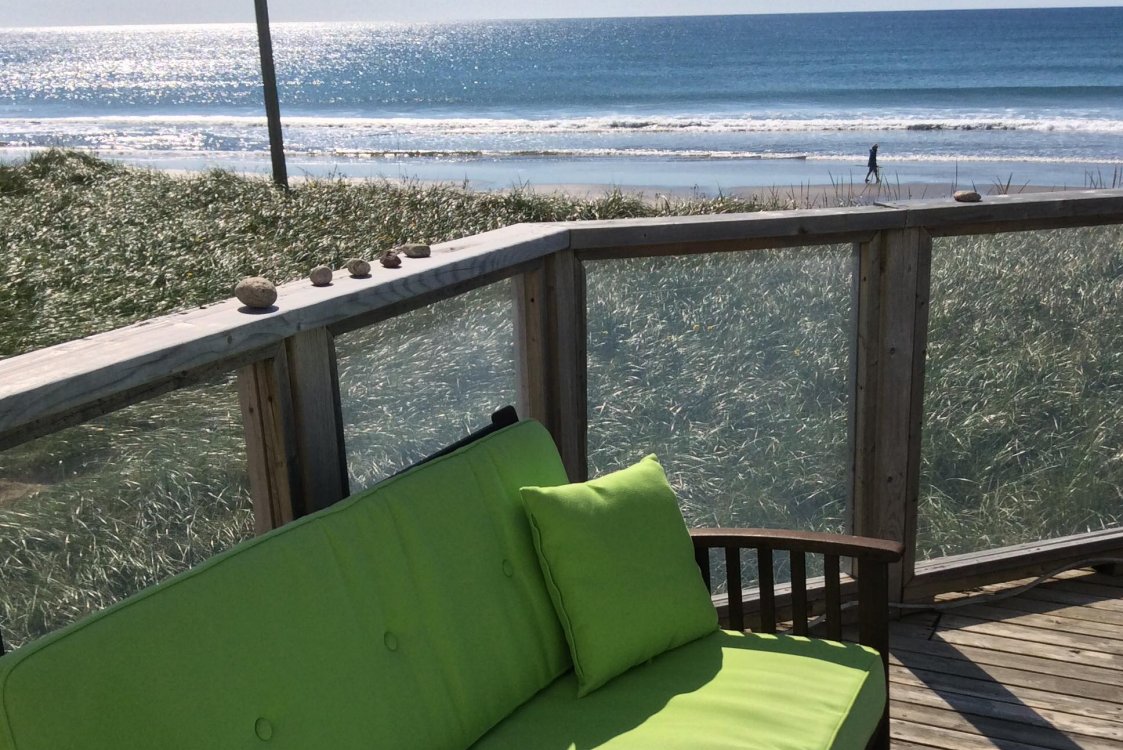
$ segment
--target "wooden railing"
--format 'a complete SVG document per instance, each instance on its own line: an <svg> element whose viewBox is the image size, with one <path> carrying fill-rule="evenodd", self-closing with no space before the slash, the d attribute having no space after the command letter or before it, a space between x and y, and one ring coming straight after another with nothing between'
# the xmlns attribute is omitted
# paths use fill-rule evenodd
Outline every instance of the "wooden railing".
<svg viewBox="0 0 1123 750"><path fill-rule="evenodd" d="M340 271L329 288L296 282L282 286L275 310L246 313L234 299L0 361L0 450L223 372L237 371L257 529L263 531L335 502L349 494L334 337L504 278L513 278L519 412L543 421L555 437L572 480L587 475L586 261L853 243L855 264L852 372L852 531L905 544L904 562L891 571L891 596L906 599L1037 571L1063 561L1123 551L1123 529L928 562L916 563L917 508L932 237L1123 223L1123 190L990 197L978 204L959 204L946 200L847 208L674 218L520 225L436 246L432 258L412 260L399 270L376 269L368 279L355 279Z"/></svg>

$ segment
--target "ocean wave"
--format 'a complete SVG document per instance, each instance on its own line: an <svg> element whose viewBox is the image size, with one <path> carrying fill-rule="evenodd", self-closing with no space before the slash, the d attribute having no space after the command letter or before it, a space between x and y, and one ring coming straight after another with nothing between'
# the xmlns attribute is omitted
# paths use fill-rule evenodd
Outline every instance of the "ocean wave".
<svg viewBox="0 0 1123 750"><path fill-rule="evenodd" d="M437 159L525 159L530 160L625 159L677 161L770 161L850 162L864 168L867 155L863 153L798 153L689 149L621 148L577 148L573 149L510 150L488 149L481 150L465 149L340 149L303 151L302 155L314 158L333 158L364 160ZM994 163L1085 164L1103 161L1083 156L1050 156L1026 154L1010 155L978 154L943 154L900 152L882 158L882 163Z"/></svg>
<svg viewBox="0 0 1123 750"><path fill-rule="evenodd" d="M287 149L286 154L291 162L336 163L343 161L398 164L416 160L460 162L483 161L520 161L633 160L637 163L650 162L794 161L865 169L865 153L824 153L814 154L690 149L615 149L611 148L516 150L482 149ZM1099 159L1086 156L1066 156L971 154L941 154L906 152L896 152L882 159L883 169L889 169L911 164L1070 164L1077 165L1118 164L1118 159ZM157 149L119 145L111 147L73 147L105 157L143 160L159 156L186 159L202 159L215 162L268 159L268 149L243 151L179 148L173 147ZM22 158L42 147L29 144L0 141L0 158Z"/></svg>
<svg viewBox="0 0 1123 750"><path fill-rule="evenodd" d="M295 115L282 118L286 129L344 129L372 135L398 136L416 134L480 135L591 134L622 132L735 134L740 133L784 133L974 131L1064 132L1123 135L1123 120L1094 117L1006 117L981 114L971 116L935 117L908 115L885 117L847 117L793 118L778 116L760 117L748 115L682 116L615 116L546 118L408 117L373 118L309 116ZM0 118L0 130L20 132L45 129L180 128L265 128L265 116L219 115L104 115L106 116Z"/></svg>
<svg viewBox="0 0 1123 750"><path fill-rule="evenodd" d="M644 164L708 162L712 164L746 162L773 164L788 162L821 166L825 170L866 169L865 154L828 153L820 154L797 154L738 152L727 150L628 148L529 149L531 150L467 149L285 149L291 165L332 165L337 168L346 163L384 164L396 168L425 162L454 164L457 169L468 163L572 163L586 159L591 163L618 159L642 170ZM885 172L924 165L986 165L1005 170L1006 165L1073 165L1085 168L1117 164L1120 160L1080 156L894 153L891 157L882 157L882 167ZM259 162L268 165L268 149L224 150L181 148L153 149L122 145L110 147L72 147L98 156L145 163L162 159L211 165L236 164L242 167ZM0 162L26 157L44 147L0 141Z"/></svg>
<svg viewBox="0 0 1123 750"><path fill-rule="evenodd" d="M805 160L810 157L807 153L798 153L689 149L622 148L565 148L559 149L340 149L305 151L308 156L334 156L344 158L373 159L424 158L511 158L536 159L627 158L685 160Z"/></svg>

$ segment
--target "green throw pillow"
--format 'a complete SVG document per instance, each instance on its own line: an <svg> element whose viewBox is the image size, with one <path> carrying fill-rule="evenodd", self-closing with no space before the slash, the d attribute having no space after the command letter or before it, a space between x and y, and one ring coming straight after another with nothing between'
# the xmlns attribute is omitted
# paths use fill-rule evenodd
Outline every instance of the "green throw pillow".
<svg viewBox="0 0 1123 750"><path fill-rule="evenodd" d="M578 683L578 697L583 696L634 666L716 630L718 619L694 558L693 547L674 494L657 459L653 455L628 468L585 483L548 487L523 487L521 491L532 529L534 541L550 594L569 643Z"/></svg>

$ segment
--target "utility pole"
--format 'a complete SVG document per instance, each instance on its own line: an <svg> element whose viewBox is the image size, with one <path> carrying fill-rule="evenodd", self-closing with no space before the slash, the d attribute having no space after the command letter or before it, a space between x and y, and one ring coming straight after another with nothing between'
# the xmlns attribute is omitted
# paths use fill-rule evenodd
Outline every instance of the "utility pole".
<svg viewBox="0 0 1123 750"><path fill-rule="evenodd" d="M275 184L284 189L288 189L287 171L284 153L279 104L267 4L267 0L254 0L260 53L265 105L272 162L273 178Z"/></svg>

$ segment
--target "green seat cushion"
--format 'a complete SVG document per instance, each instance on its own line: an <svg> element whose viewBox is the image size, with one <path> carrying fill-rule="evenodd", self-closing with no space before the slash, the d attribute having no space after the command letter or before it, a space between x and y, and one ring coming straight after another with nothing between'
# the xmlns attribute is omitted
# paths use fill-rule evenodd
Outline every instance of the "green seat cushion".
<svg viewBox="0 0 1123 750"><path fill-rule="evenodd" d="M716 613L694 557L693 547L674 494L656 457L650 455L633 466L584 483L547 487L523 487L522 493L546 583L568 641L576 673L578 694L583 696L637 664L718 629Z"/></svg>
<svg viewBox="0 0 1123 750"><path fill-rule="evenodd" d="M461 750L570 668L568 648L545 587L519 493L521 485L568 481L550 435L538 424L526 421L385 482L344 502L237 547L192 570L0 659L0 750L269 748L276 750L411 748Z"/></svg>
<svg viewBox="0 0 1123 750"><path fill-rule="evenodd" d="M593 748L616 750L862 750L879 725L887 694L880 655L866 647L815 639L719 631L660 656L623 674L584 698L575 698L575 674L564 675L476 743L472 750L589 750Z"/></svg>

